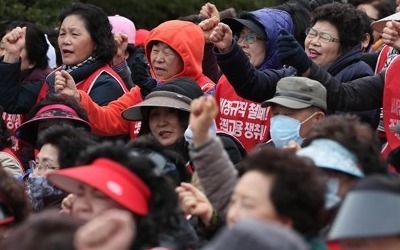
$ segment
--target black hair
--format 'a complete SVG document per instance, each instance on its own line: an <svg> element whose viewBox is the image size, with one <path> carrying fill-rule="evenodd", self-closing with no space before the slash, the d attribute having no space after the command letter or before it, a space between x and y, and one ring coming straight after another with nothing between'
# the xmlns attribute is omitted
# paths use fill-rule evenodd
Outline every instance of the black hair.
<svg viewBox="0 0 400 250"><path fill-rule="evenodd" d="M279 149L271 147L264 147L259 150L253 151L241 162L238 164L241 176L251 171L256 171L268 176L272 176L273 181L269 196L278 215L288 217L293 223L293 228L303 235L312 237L317 235L322 225L322 217L324 209L325 193L325 184L320 177L319 169L315 165L312 160L304 157L296 156L294 149Z"/></svg>
<svg viewBox="0 0 400 250"><path fill-rule="evenodd" d="M369 125L361 122L359 116L348 114L343 115L331 115L319 120L312 128L308 136L304 141L302 145L304 147L308 146L314 139L324 138L336 141L356 156L361 169L365 175L368 175L378 173L386 173L387 171L380 157L380 144L376 135Z"/></svg>
<svg viewBox="0 0 400 250"><path fill-rule="evenodd" d="M93 41L96 46L94 51L94 55L103 60L107 62L111 61L113 57L117 51L117 47L112 32L112 27L110 23L107 15L104 10L97 6L91 4L83 3L72 3L72 4L63 9L59 17L60 26L66 17L73 15L77 15L82 18L85 24L85 27L90 34Z"/></svg>
<svg viewBox="0 0 400 250"><path fill-rule="evenodd" d="M365 32L364 24L365 24L362 11L357 9L353 5L335 2L330 4L326 4L316 8L313 12L312 26L319 21L326 21L330 23L337 28L339 36L339 41L342 54L343 53L347 52L355 46L359 45L363 39Z"/></svg>
<svg viewBox="0 0 400 250"><path fill-rule="evenodd" d="M82 154L77 165L86 165L91 163L98 158L107 158L116 162L124 166L136 175L147 185L151 192L151 197L149 203L150 213L145 216L135 215L136 221L137 235L133 245L133 249L138 249L142 247L150 247L159 246L159 238L163 233L170 234L179 228L179 216L177 196L174 191L173 187L166 177L157 175L153 172L154 164L148 157L134 153L130 153L130 149L126 145L121 142L105 142L98 145L91 147Z"/></svg>
<svg viewBox="0 0 400 250"><path fill-rule="evenodd" d="M191 175L186 167L186 162L182 155L177 153L176 151L167 149L163 147L150 135L142 135L133 140L129 142L128 147L131 150L135 150L142 153L148 153L153 152L162 155L166 161L165 164L161 170L164 175L169 177L172 181L175 186L179 186L181 182L190 182L191 178Z"/></svg>
<svg viewBox="0 0 400 250"><path fill-rule="evenodd" d="M369 51L374 42L373 31L371 27L372 19L364 12L362 12L361 15L363 23L364 33L363 39L364 38L368 35L369 35L370 39L368 45L364 48L363 48L365 52Z"/></svg>
<svg viewBox="0 0 400 250"><path fill-rule="evenodd" d="M11 30L17 27L26 27L26 32L25 47L27 54L27 58L29 62L35 64L35 68L46 69L48 68L48 60L47 53L49 46L46 40L45 34L42 29L38 26L32 23L28 22L23 22L15 21L9 24L8 30Z"/></svg>
<svg viewBox="0 0 400 250"><path fill-rule="evenodd" d="M82 128L77 128L67 124L55 124L39 133L37 144L38 148L41 148L44 144L49 144L53 146L58 149L58 160L60 168L61 169L69 167L74 166L78 157L80 153L87 149L88 147L96 144L95 140L91 138L89 133Z"/></svg>
<svg viewBox="0 0 400 250"><path fill-rule="evenodd" d="M311 20L311 8L307 0L290 0L278 5L270 8L286 11L291 16L294 26L294 36L299 43L304 47L304 41L306 36L305 33L306 29L310 26Z"/></svg>
<svg viewBox="0 0 400 250"><path fill-rule="evenodd" d="M178 77L167 81L161 85L155 88L153 91L167 91L177 93L187 97L193 100L194 99L204 95L204 93L199 86L193 79L185 77ZM142 107L141 110L142 116L142 120L139 135L143 135L151 133L149 125L149 113L153 107ZM181 153L187 162L189 159L188 150L188 146L185 140L182 135L182 138L174 145L170 147L170 149ZM190 113L186 111L171 108L177 114L179 122L183 128L187 128L189 124L189 119Z"/></svg>

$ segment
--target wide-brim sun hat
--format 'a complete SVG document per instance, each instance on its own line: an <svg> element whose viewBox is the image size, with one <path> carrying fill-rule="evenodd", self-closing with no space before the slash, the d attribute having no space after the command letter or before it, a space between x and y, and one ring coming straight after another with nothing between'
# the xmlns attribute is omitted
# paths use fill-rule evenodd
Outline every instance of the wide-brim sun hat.
<svg viewBox="0 0 400 250"><path fill-rule="evenodd" d="M38 123L42 121L51 120L66 120L73 121L73 125L77 127L82 127L90 131L91 127L90 123L80 118L75 110L68 106L63 104L50 104L40 109L33 118L25 122L18 127L15 132L17 137L22 140L33 145L36 143L38 134Z"/></svg>
<svg viewBox="0 0 400 250"><path fill-rule="evenodd" d="M126 109L122 112L122 117L127 120L134 121L138 121L143 119L142 108L145 107L164 107L176 109L188 112L190 112L190 104L192 99L180 94L172 92L166 91L155 91L147 95L145 100L138 104L133 106Z"/></svg>
<svg viewBox="0 0 400 250"><path fill-rule="evenodd" d="M398 237L400 233L400 181L397 177L381 175L372 175L358 181L352 189L346 195L333 222L327 237L331 241L341 240L362 239L367 239L385 237Z"/></svg>
<svg viewBox="0 0 400 250"><path fill-rule="evenodd" d="M339 143L333 140L324 138L319 138L312 141L311 144L298 150L296 153L297 155L311 158L314 162L316 166L323 169L332 170L347 174L354 177L360 178L364 177L364 174L360 167L357 157L347 149Z"/></svg>
<svg viewBox="0 0 400 250"><path fill-rule="evenodd" d="M113 200L130 211L140 215L145 215L149 213L149 203L151 192L149 188L139 177L122 165L110 159L104 158L98 158L90 164L73 167L52 172L47 175L48 180L57 187L69 193L80 193L81 182L100 191Z"/></svg>

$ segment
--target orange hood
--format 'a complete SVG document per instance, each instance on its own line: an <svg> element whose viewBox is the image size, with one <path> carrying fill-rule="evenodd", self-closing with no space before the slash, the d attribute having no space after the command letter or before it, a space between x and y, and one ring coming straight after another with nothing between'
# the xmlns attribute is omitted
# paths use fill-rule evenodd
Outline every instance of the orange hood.
<svg viewBox="0 0 400 250"><path fill-rule="evenodd" d="M150 65L150 70L154 79L155 77L152 64L150 60L150 55L152 44L158 41L164 43L174 50L179 54L183 61L184 66L181 72L170 78L181 77L189 77L193 79L196 79L202 75L202 63L204 51L204 46L205 42L201 28L192 22L177 20L170 21L167 21L161 24L152 30L151 30L146 39L145 48L146 57ZM163 82L167 81L169 79L164 79Z"/></svg>

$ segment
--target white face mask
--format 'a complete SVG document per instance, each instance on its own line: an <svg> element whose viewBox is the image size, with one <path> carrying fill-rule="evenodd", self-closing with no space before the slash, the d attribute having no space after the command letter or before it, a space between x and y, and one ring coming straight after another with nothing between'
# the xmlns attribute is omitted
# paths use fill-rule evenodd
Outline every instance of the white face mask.
<svg viewBox="0 0 400 250"><path fill-rule="evenodd" d="M283 115L276 115L271 118L270 135L273 142L276 148L282 148L286 146L291 141L295 141L300 146L304 139L300 135L300 129L302 124L303 124L313 117L316 113L311 115L301 123L296 119Z"/></svg>
<svg viewBox="0 0 400 250"><path fill-rule="evenodd" d="M326 182L327 190L326 189L325 200L325 209L330 209L336 206L341 202L341 198L337 195L339 188L340 184L340 180L337 178L328 178Z"/></svg>

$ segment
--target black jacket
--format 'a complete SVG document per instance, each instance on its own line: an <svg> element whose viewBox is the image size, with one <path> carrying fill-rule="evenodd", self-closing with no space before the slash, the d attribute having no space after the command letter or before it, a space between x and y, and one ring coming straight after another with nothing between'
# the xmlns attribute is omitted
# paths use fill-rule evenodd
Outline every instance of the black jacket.
<svg viewBox="0 0 400 250"><path fill-rule="evenodd" d="M0 105L3 106L5 112L21 114L28 113L31 108L36 104L37 98L44 81L38 81L26 83L22 85L20 83L20 62L16 63L8 63L0 62ZM115 79L103 72L96 80L94 87L91 90L89 94L93 101L100 105L105 105L121 96L124 93L122 89ZM93 72L98 68L104 65L105 64L98 64L98 66ZM75 78L72 71L71 75ZM90 75L88 71L87 77ZM83 77L81 73L79 77ZM53 89L52 85L49 89Z"/></svg>
<svg viewBox="0 0 400 250"><path fill-rule="evenodd" d="M312 63L310 70L309 78L319 81L326 87L328 95L327 96L327 100L328 108L333 110L348 111L360 111L380 108L382 106L385 76L385 70L373 76L368 76L347 82L342 82L336 79L320 67L314 63Z"/></svg>
<svg viewBox="0 0 400 250"><path fill-rule="evenodd" d="M275 93L277 82L282 78L288 76L292 76L296 74L296 69L292 67L288 67L280 70L275 70L267 69L263 71L256 70L249 62L243 51L235 44L230 52L223 54L216 54L219 66L226 76L234 88L238 95L249 100L257 102L262 102L273 97ZM310 75L308 77L322 83L327 89L327 105L329 110L348 111L362 111L380 108L382 104L384 81L384 71L374 76L367 76L347 82L342 83L323 69L314 63L312 63ZM232 68L232 63L243 66Z"/></svg>
<svg viewBox="0 0 400 250"><path fill-rule="evenodd" d="M277 82L282 78L288 76L292 76L297 72L293 67L276 70L266 69L262 71L258 70L252 65L250 63L248 58L240 47L235 43L234 43L231 51L224 54L219 53L215 50L216 57L221 70L234 88L237 94L242 97L249 100L260 103L274 96ZM236 67L232 67L232 65L239 65Z"/></svg>

